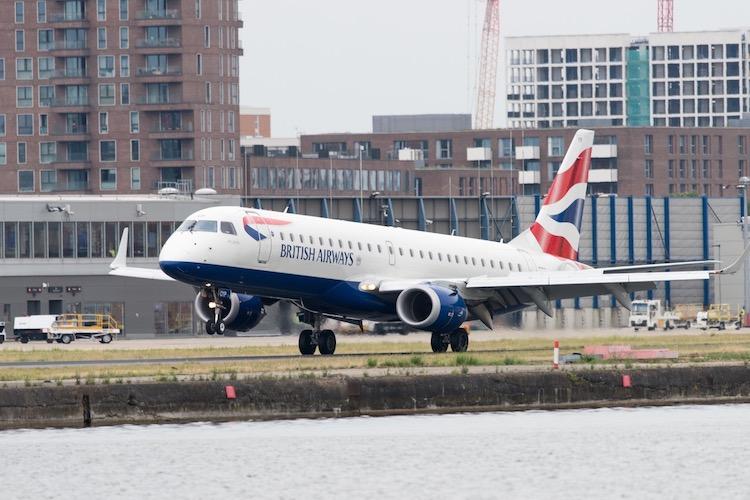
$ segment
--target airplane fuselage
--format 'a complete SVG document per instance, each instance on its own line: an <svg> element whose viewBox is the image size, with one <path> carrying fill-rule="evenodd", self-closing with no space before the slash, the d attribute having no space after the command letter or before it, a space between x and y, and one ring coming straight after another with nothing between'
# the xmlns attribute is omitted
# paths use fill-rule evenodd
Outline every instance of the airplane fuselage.
<svg viewBox="0 0 750 500"><path fill-rule="evenodd" d="M237 207L218 207L199 211L189 217L165 245L160 255L160 266L165 273L177 280L199 287L209 285L262 297L292 300L311 311L362 319L386 321L397 320L394 297L372 294L360 289L361 283L371 280L423 278L427 276L433 279L462 279L479 276L500 277L519 272L574 269L576 263L544 254L532 254L502 243L381 226ZM508 310L516 310L526 305L518 304Z"/></svg>

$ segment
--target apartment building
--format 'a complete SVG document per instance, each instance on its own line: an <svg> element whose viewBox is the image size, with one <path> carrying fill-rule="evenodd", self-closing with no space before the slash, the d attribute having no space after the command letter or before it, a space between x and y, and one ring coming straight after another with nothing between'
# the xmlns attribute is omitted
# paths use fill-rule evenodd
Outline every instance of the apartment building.
<svg viewBox="0 0 750 500"><path fill-rule="evenodd" d="M748 111L750 40L747 30L656 33L641 38L625 34L527 37L510 37L506 39L507 108L505 112L509 126L516 128L551 128L577 125L594 120L613 126L652 126L717 127L728 126Z"/></svg>
<svg viewBox="0 0 750 500"><path fill-rule="evenodd" d="M148 193L166 186L188 191L207 186L222 192L240 192L242 179L239 168L239 57L242 53L237 34L242 25L236 0L10 0L0 3L0 26L4 43L0 44L0 192L5 194L24 193Z"/></svg>

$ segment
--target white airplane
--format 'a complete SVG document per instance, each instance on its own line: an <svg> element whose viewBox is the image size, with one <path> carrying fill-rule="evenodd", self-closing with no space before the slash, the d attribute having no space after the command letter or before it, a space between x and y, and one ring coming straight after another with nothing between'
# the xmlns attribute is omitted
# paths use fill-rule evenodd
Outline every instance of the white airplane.
<svg viewBox="0 0 750 500"><path fill-rule="evenodd" d="M706 267L717 262L707 261L613 267L595 269L577 261L581 224L594 132L579 129L570 146L533 225L507 244L496 242L389 227L239 207L213 207L193 213L164 244L159 257L160 269L133 268L126 266L127 228L124 232L117 254L110 267L112 275L180 281L196 288L195 307L209 334L223 334L226 329L245 331L255 327L265 315L264 307L281 299L294 303L303 313L300 317L313 328L300 332L299 349L303 355L335 353L336 339L334 332L320 328L326 317L361 325L362 319L383 322L401 321L414 328L430 332L433 352L467 351L469 340L462 323L477 319L491 329L494 315L512 312L534 305L551 317L551 300L611 294L624 306L630 308L629 293L654 288L656 282L709 279L714 273L736 273L749 249L732 266L719 270L690 270L663 272L665 268Z"/></svg>

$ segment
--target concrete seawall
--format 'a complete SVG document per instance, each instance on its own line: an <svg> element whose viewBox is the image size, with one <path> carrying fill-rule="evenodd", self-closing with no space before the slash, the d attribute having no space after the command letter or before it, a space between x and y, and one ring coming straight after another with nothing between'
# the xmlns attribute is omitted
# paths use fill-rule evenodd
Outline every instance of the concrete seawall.
<svg viewBox="0 0 750 500"><path fill-rule="evenodd" d="M700 403L750 402L750 367L736 366L702 366L617 370L589 370L452 375L427 375L364 377L332 377L286 379L264 378L236 381L138 383L99 385L12 387L0 388L0 429L55 426L109 425L127 423L153 423L247 419L267 419L458 412L465 411L511 411L515 410ZM237 399L228 399L225 390L226 385L234 386ZM630 388L623 385L623 375L630 376Z"/></svg>

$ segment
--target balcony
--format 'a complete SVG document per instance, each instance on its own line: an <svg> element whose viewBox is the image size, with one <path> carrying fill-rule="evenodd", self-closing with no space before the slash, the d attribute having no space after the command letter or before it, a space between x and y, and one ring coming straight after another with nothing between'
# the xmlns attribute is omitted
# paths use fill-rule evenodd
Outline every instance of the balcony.
<svg viewBox="0 0 750 500"><path fill-rule="evenodd" d="M467 161L473 162L474 161L488 161L492 159L492 149L488 147L472 147L467 149Z"/></svg>
<svg viewBox="0 0 750 500"><path fill-rule="evenodd" d="M614 183L618 182L618 169L593 169L589 170L588 181L590 183Z"/></svg>
<svg viewBox="0 0 750 500"><path fill-rule="evenodd" d="M47 18L49 23L60 23L83 24L88 24L89 22L84 13L74 13L61 12L57 13L50 13Z"/></svg>
<svg viewBox="0 0 750 500"><path fill-rule="evenodd" d="M51 136L60 142L77 141L91 136L91 132L88 126L70 126L68 127L62 126L60 127L54 127L51 132Z"/></svg>
<svg viewBox="0 0 750 500"><path fill-rule="evenodd" d="M173 163L178 162L190 162L194 160L194 154L192 149L186 149L182 151L160 151L155 153L151 155L150 160L156 162L169 162Z"/></svg>
<svg viewBox="0 0 750 500"><path fill-rule="evenodd" d="M516 154L515 158L518 160L531 160L540 159L540 146L518 146L515 150Z"/></svg>
<svg viewBox="0 0 750 500"><path fill-rule="evenodd" d="M92 163L88 155L66 155L57 153L58 154L53 160L47 163L55 166L60 169L80 169L82 164L87 164Z"/></svg>
<svg viewBox="0 0 750 500"><path fill-rule="evenodd" d="M540 184L540 171L518 171L518 183L522 185L533 184Z"/></svg>
<svg viewBox="0 0 750 500"><path fill-rule="evenodd" d="M88 97L80 97L78 98L56 98L52 100L51 105L52 108L74 108L89 107L90 103Z"/></svg>
<svg viewBox="0 0 750 500"><path fill-rule="evenodd" d="M66 68L62 69L57 69L52 72L50 79L59 79L82 80L89 79L90 77L85 69L71 69Z"/></svg>
<svg viewBox="0 0 750 500"><path fill-rule="evenodd" d="M618 150L617 145L602 144L598 144L592 146L592 158L616 158L618 154Z"/></svg>
<svg viewBox="0 0 750 500"><path fill-rule="evenodd" d="M136 14L136 20L156 20L160 21L169 20L177 20L181 19L179 10L175 9L157 9L153 10L148 10L138 11Z"/></svg>
<svg viewBox="0 0 750 500"><path fill-rule="evenodd" d="M153 68L149 67L141 67L136 70L136 76L141 77L159 77L182 76L182 69L177 67L169 67L163 68L157 67Z"/></svg>
<svg viewBox="0 0 750 500"><path fill-rule="evenodd" d="M85 50L89 49L87 40L60 40L54 42L50 44L47 50L52 52L67 51L78 51Z"/></svg>
<svg viewBox="0 0 750 500"><path fill-rule="evenodd" d="M184 137L192 137L194 129L192 123L184 123L180 125L169 126L158 124L155 125L149 129L149 137L153 139L168 139Z"/></svg>
<svg viewBox="0 0 750 500"><path fill-rule="evenodd" d="M140 39L136 41L136 48L145 49L174 48L181 48L181 40L177 38L148 38L146 39Z"/></svg>

